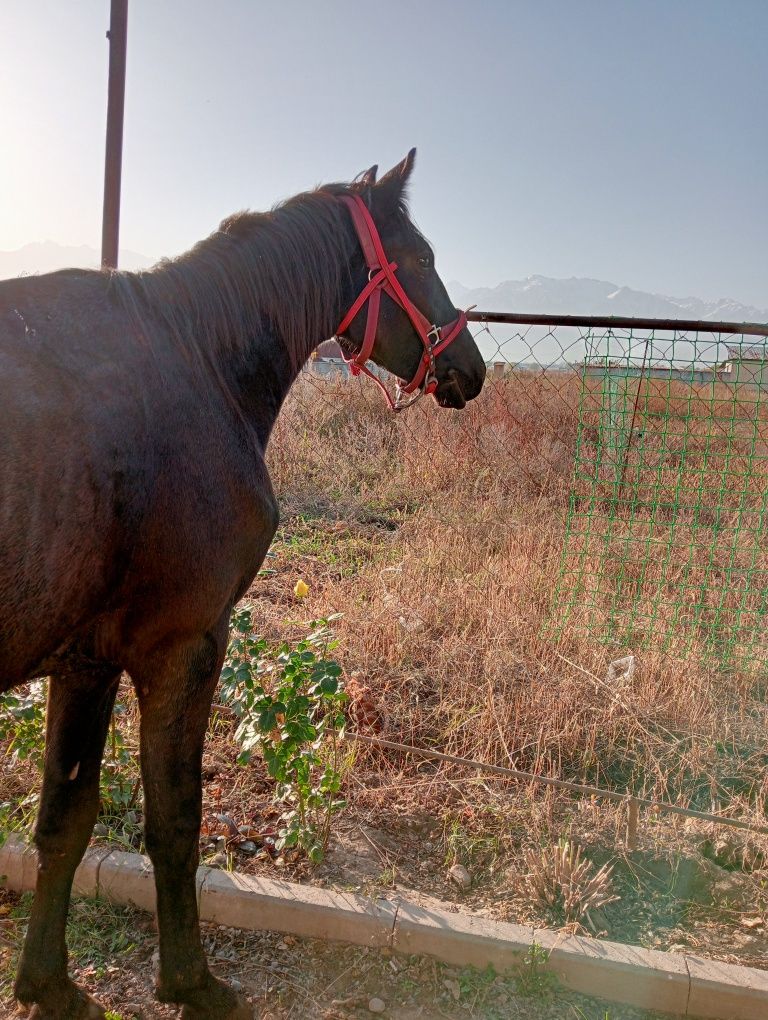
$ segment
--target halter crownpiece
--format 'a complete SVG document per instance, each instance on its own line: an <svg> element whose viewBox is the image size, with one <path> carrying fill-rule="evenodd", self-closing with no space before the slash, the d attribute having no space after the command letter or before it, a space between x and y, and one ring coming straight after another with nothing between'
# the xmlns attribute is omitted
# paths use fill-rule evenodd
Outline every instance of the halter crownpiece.
<svg viewBox="0 0 768 1020"><path fill-rule="evenodd" d="M388 261L377 228L365 203L358 194L339 198L349 208L359 241L369 270L368 282L351 306L336 331L337 337L344 333L368 301L368 309L364 337L360 350L350 358L341 353L353 376L363 373L373 379L383 391L391 409L396 412L409 406L426 393L433 393L437 386L435 358L455 340L467 322L466 312L459 312L456 319L442 327L431 323L409 299L396 276L397 263ZM382 381L367 366L376 338L382 291L405 311L425 349L414 377L406 384L398 384L394 400Z"/></svg>

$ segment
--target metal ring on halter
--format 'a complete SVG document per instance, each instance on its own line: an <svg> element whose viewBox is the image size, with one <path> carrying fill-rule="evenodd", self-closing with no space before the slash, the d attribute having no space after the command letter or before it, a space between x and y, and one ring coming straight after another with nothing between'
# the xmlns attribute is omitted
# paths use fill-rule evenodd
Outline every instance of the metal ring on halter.
<svg viewBox="0 0 768 1020"><path fill-rule="evenodd" d="M433 324L431 328L427 333L427 337L431 337L434 336L434 341L432 346L436 345L440 341L441 337L441 327L437 325Z"/></svg>
<svg viewBox="0 0 768 1020"><path fill-rule="evenodd" d="M405 394L401 387L397 384L395 392L395 400L393 406L393 411L401 411L411 406L423 396L424 396L426 391L425 387L419 387L413 394ZM407 396L407 400L403 398Z"/></svg>

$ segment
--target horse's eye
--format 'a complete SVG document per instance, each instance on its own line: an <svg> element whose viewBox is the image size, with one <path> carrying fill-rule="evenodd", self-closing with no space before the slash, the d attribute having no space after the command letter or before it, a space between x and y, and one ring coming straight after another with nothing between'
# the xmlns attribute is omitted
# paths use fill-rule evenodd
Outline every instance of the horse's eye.
<svg viewBox="0 0 768 1020"><path fill-rule="evenodd" d="M417 260L419 265L425 268L430 268L432 265L432 259L431 255L423 255L419 256Z"/></svg>

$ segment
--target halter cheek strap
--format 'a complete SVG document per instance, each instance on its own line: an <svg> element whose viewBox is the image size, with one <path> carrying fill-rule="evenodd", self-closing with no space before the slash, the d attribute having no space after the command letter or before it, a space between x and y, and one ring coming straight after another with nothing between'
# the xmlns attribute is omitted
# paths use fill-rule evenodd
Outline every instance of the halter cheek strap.
<svg viewBox="0 0 768 1020"><path fill-rule="evenodd" d="M409 299L396 276L397 264L388 260L374 221L363 199L358 195L342 196L340 200L348 206L369 271L369 280L344 317L336 331L336 335L343 335L367 302L368 308L363 342L357 354L350 358L342 354L353 375L363 373L373 379L381 388L391 409L395 411L402 410L426 393L432 393L436 389L435 358L455 340L467 323L466 312L459 312L455 320L442 327L432 324ZM414 377L406 384L399 384L394 399L380 379L367 366L376 338L382 291L405 311L425 349Z"/></svg>

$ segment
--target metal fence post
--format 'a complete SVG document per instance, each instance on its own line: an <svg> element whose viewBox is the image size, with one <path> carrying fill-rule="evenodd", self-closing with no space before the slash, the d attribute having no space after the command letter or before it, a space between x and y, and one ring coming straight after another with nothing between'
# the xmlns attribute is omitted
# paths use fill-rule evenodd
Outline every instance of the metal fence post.
<svg viewBox="0 0 768 1020"><path fill-rule="evenodd" d="M125 86L127 29L127 14L128 0L111 0L110 28L107 34L109 42L109 72L104 193L101 268L117 268L118 258L121 177Z"/></svg>

